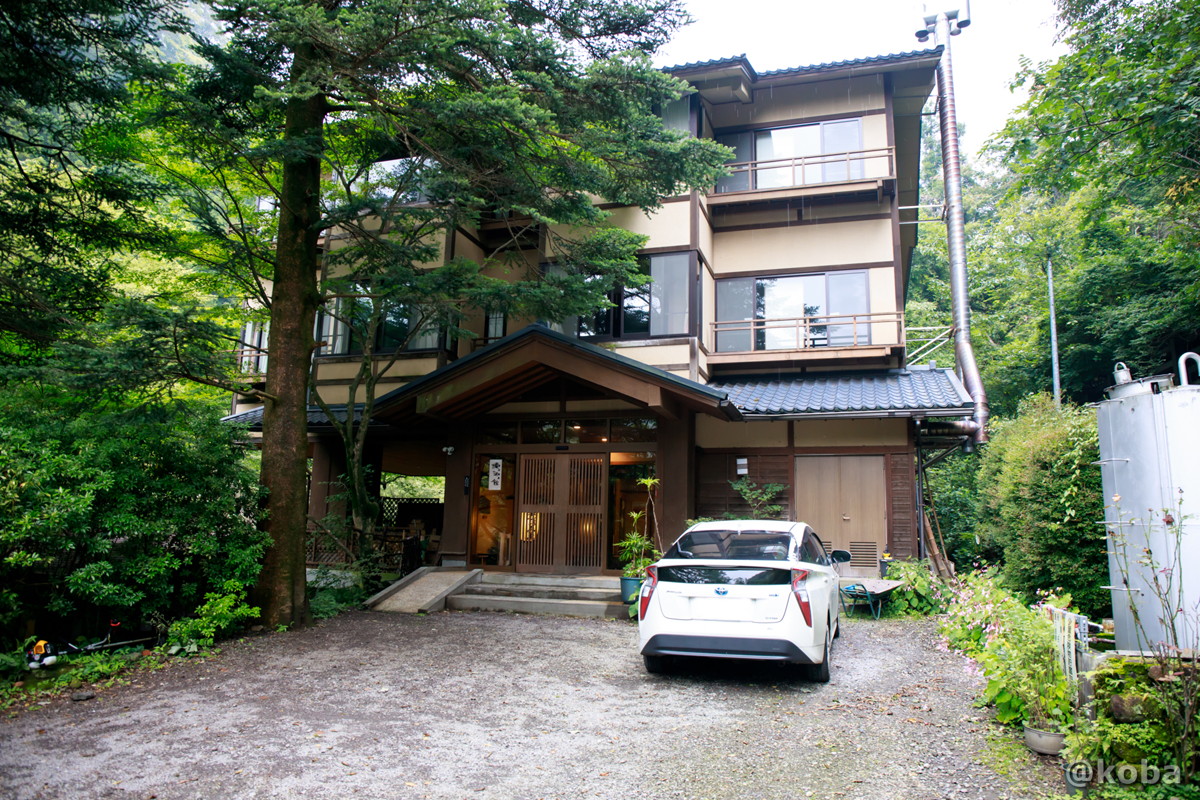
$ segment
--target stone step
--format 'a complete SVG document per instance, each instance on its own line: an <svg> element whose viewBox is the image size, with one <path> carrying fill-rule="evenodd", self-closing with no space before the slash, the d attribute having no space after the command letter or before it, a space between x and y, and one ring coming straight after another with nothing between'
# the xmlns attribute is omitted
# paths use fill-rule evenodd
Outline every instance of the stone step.
<svg viewBox="0 0 1200 800"><path fill-rule="evenodd" d="M506 611L520 613L558 615L581 617L604 617L624 619L628 616L627 606L618 602L607 602L588 600L580 600L469 594L458 594L446 598L447 609L463 611Z"/></svg>
<svg viewBox="0 0 1200 800"><path fill-rule="evenodd" d="M621 599L618 587L596 588L547 586L532 584L487 584L481 583L464 587L465 593L475 595L486 595L510 597L526 597L544 599L562 599L585 600L608 602L619 602Z"/></svg>
<svg viewBox="0 0 1200 800"><path fill-rule="evenodd" d="M527 586L598 589L606 589L619 592L620 577L611 576L536 575L485 571L482 576L482 583L486 585L523 585Z"/></svg>

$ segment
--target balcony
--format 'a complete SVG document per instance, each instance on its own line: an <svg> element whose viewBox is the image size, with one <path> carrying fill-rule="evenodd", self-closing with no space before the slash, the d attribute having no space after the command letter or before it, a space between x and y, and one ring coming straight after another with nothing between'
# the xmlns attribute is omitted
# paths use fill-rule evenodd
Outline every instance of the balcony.
<svg viewBox="0 0 1200 800"><path fill-rule="evenodd" d="M728 163L731 174L721 179L709 197L710 204L740 201L745 198L726 198L721 196L754 193L756 199L762 199L820 193L834 186L841 192L848 184L865 183L863 190L879 191L885 180L893 180L895 175L895 151L891 146L863 150Z"/></svg>
<svg viewBox="0 0 1200 800"><path fill-rule="evenodd" d="M899 312L870 313L717 321L711 324L709 363L713 365L746 365L783 361L833 361L862 362L888 358L903 351L905 339L903 314Z"/></svg>

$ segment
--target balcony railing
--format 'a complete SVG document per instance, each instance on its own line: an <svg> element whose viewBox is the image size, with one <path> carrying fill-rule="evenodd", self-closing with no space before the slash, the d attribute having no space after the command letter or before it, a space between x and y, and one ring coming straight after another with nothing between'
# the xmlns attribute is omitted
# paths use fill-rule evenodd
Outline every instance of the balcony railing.
<svg viewBox="0 0 1200 800"><path fill-rule="evenodd" d="M796 351L820 348L845 348L899 345L904 344L903 314L896 312L829 315L712 322L716 353L746 353L770 351Z"/></svg>
<svg viewBox="0 0 1200 800"><path fill-rule="evenodd" d="M895 175L894 148L886 147L840 153L801 156L727 164L732 173L719 180L714 193L724 193L757 190L781 189L852 181L867 178L891 177Z"/></svg>

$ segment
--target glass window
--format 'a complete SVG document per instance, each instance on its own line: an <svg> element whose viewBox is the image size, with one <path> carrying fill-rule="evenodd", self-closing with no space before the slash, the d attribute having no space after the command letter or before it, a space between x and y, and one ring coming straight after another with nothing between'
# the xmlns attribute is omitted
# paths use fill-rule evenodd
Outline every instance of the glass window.
<svg viewBox="0 0 1200 800"><path fill-rule="evenodd" d="M565 427L565 442L570 443L601 443L609 441L607 420L568 420Z"/></svg>
<svg viewBox="0 0 1200 800"><path fill-rule="evenodd" d="M691 256L688 252L650 256L649 261L651 280L650 288L650 319L649 332L651 336L688 334L691 330L689 280L691 273Z"/></svg>
<svg viewBox="0 0 1200 800"><path fill-rule="evenodd" d="M514 421L510 423L492 423L483 427L480 432L480 441L484 443L497 444L514 444L518 442L517 431L517 425Z"/></svg>
<svg viewBox="0 0 1200 800"><path fill-rule="evenodd" d="M369 328L371 317L375 313L376 301L366 296L343 296L328 300L326 309L318 315L316 340L326 342L317 355L355 355L365 352L363 337ZM442 331L435 325L425 324L410 336L411 315L403 306L392 305L381 308L372 353L390 354L400 347L407 351L440 349L443 343ZM354 291L366 294L367 289L358 286Z"/></svg>
<svg viewBox="0 0 1200 800"><path fill-rule="evenodd" d="M770 129L721 134L714 137L716 141L733 149L735 155L726 163L735 165L733 174L718 180L716 193L762 189L770 189L840 181L861 178L864 173L863 159L856 154L863 148L861 119L855 118Z"/></svg>
<svg viewBox="0 0 1200 800"><path fill-rule="evenodd" d="M506 328L506 317L503 311L489 311L486 316L485 325L484 338L486 342L492 342L504 337Z"/></svg>
<svg viewBox="0 0 1200 800"><path fill-rule="evenodd" d="M658 568L658 579L661 582L699 584L753 585L790 585L792 578L791 569L738 567L724 569L712 567L672 566Z"/></svg>
<svg viewBox="0 0 1200 800"><path fill-rule="evenodd" d="M693 133L691 121L691 95L688 95L667 103L663 107L660 114L664 127L671 130L676 130L688 133Z"/></svg>
<svg viewBox="0 0 1200 800"><path fill-rule="evenodd" d="M642 256L643 271L650 279L646 285L621 288L609 296L611 306L592 315L577 317L577 335L584 337L613 338L643 338L650 336L687 335L691 333L691 293L692 262L690 253L671 253Z"/></svg>
<svg viewBox="0 0 1200 800"><path fill-rule="evenodd" d="M243 328L239 358L239 365L242 372L249 374L265 374L267 366L267 348L269 336L269 322L247 322Z"/></svg>
<svg viewBox="0 0 1200 800"><path fill-rule="evenodd" d="M535 421L525 421L521 423L521 439L524 444L539 443L559 443L562 439L561 428L562 424L560 420L537 420Z"/></svg>
<svg viewBox="0 0 1200 800"><path fill-rule="evenodd" d="M715 141L731 148L734 152L727 164L745 164L754 160L753 149L753 134L749 132L717 135ZM741 191L747 191L750 187L750 173L748 167L734 168L733 173L719 179L716 188L717 193Z"/></svg>
<svg viewBox="0 0 1200 800"><path fill-rule="evenodd" d="M618 443L656 442L656 433L657 421L652 418L614 418L611 422L610 441Z"/></svg>
<svg viewBox="0 0 1200 800"><path fill-rule="evenodd" d="M667 552L664 558L681 558L773 560L787 560L795 546L794 537L789 533L768 531L707 529L684 534Z"/></svg>
<svg viewBox="0 0 1200 800"><path fill-rule="evenodd" d="M779 350L829 346L839 347L870 344L868 273L856 271L773 277L725 279L717 282L716 296L718 327L716 340L718 352L744 352L752 350Z"/></svg>

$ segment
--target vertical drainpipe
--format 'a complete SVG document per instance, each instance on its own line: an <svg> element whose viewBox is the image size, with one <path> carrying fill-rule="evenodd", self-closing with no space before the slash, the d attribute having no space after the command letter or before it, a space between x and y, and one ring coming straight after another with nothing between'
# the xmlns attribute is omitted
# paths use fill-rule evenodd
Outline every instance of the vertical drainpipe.
<svg viewBox="0 0 1200 800"><path fill-rule="evenodd" d="M970 340L970 313L968 293L964 219L961 182L961 165L954 90L949 21L946 14L938 13L936 25L937 40L944 48L937 67L937 85L943 166L945 200L947 208L947 231L956 359L965 387L974 401L973 420L977 426L971 443L979 444L987 441L986 425L989 413L986 395Z"/></svg>

